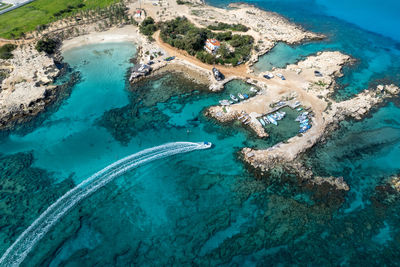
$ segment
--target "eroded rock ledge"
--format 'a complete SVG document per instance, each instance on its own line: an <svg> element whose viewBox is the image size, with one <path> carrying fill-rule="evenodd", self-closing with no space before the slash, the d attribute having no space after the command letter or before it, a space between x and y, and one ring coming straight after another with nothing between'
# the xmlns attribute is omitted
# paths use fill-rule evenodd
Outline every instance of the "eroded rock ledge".
<svg viewBox="0 0 400 267"><path fill-rule="evenodd" d="M37 52L33 45L26 45L13 51L14 58L7 60L0 60L0 69L7 69L7 78L3 80L1 84L0 101L0 129L11 127L14 123L25 120L28 117L32 117L44 109L47 104L55 98L57 86L51 84L58 75L60 71L55 64L54 60L43 53Z"/></svg>

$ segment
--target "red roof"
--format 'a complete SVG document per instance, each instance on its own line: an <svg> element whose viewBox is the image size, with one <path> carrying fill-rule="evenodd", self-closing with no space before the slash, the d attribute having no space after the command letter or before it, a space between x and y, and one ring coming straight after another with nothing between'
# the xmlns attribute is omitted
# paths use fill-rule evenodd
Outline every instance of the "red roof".
<svg viewBox="0 0 400 267"><path fill-rule="evenodd" d="M210 43L215 46L220 46L220 42L218 40L214 39L207 39L207 42Z"/></svg>

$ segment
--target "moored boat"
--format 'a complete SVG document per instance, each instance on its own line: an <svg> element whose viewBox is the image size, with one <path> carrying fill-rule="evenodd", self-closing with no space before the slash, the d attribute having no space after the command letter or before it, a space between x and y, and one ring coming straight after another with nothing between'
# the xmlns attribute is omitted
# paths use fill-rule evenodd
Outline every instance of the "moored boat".
<svg viewBox="0 0 400 267"><path fill-rule="evenodd" d="M230 94L230 98L234 101L237 102L240 100L233 95L234 94Z"/></svg>
<svg viewBox="0 0 400 267"><path fill-rule="evenodd" d="M220 100L219 102L222 106L226 106L230 105L230 102L227 100Z"/></svg>
<svg viewBox="0 0 400 267"><path fill-rule="evenodd" d="M238 97L243 100L245 99L244 96L240 93L238 93Z"/></svg>
<svg viewBox="0 0 400 267"><path fill-rule="evenodd" d="M277 126L278 124L276 120L270 115L267 116L267 117L269 121L273 124Z"/></svg>
<svg viewBox="0 0 400 267"><path fill-rule="evenodd" d="M266 125L265 121L261 118L259 120L263 127L264 126Z"/></svg>

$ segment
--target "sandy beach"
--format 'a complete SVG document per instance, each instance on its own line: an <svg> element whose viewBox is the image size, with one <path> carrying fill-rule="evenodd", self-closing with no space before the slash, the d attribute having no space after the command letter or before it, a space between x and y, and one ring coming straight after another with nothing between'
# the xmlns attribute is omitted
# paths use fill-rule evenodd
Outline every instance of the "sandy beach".
<svg viewBox="0 0 400 267"><path fill-rule="evenodd" d="M141 42L142 38L138 31L137 27L132 26L128 25L120 28L116 27L103 32L93 32L67 40L63 41L61 48L61 52L81 46L92 44L106 43L119 42L132 42L138 44Z"/></svg>

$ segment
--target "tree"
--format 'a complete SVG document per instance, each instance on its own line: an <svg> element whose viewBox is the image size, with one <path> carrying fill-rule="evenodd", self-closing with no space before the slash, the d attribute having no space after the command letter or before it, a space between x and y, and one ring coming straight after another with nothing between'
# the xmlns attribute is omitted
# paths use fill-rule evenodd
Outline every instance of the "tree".
<svg viewBox="0 0 400 267"><path fill-rule="evenodd" d="M147 36L151 36L157 30L157 26L156 26L153 18L151 17L147 17L141 24L139 28L141 33Z"/></svg>
<svg viewBox="0 0 400 267"><path fill-rule="evenodd" d="M55 51L58 44L58 43L56 40L48 38L44 38L40 40L36 43L35 49L36 47L37 51L42 52L42 51L48 54L53 54Z"/></svg>
<svg viewBox="0 0 400 267"><path fill-rule="evenodd" d="M12 44L6 44L0 47L0 59L9 59L13 57L12 51L16 48L16 45Z"/></svg>

